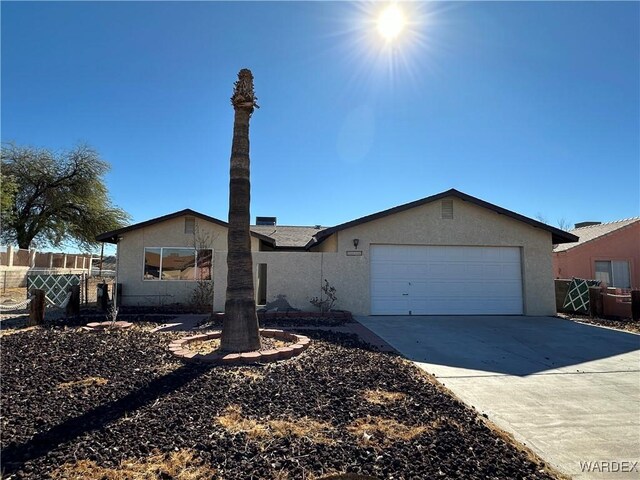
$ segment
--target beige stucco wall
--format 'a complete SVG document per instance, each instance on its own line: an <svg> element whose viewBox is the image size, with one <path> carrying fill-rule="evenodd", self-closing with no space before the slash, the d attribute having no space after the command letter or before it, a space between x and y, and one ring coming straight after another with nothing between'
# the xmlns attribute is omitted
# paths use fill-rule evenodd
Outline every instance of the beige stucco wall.
<svg viewBox="0 0 640 480"><path fill-rule="evenodd" d="M337 253L329 254L310 252L252 252L254 268L254 286L256 283L257 265L261 263L267 263L267 301L272 301L279 295L285 295L289 303L294 307L303 310L315 310L309 301L312 297L320 295L323 270L323 264L329 256L337 257ZM227 252L215 251L215 263L217 267L214 271L215 292L214 299L214 310L224 311L225 296L227 281L227 273L226 264Z"/></svg>
<svg viewBox="0 0 640 480"><path fill-rule="evenodd" d="M159 305L188 302L195 285L195 281L175 281L143 280L144 247L194 247L194 234L184 234L184 217L180 217L146 227L127 232L122 235L118 245L118 282L123 284L123 294L121 300L122 305ZM199 234L214 251L214 255L219 250L227 251L227 228L196 218ZM252 250L259 250L259 240L252 237ZM217 266L214 259L214 273Z"/></svg>
<svg viewBox="0 0 640 480"><path fill-rule="evenodd" d="M320 288L324 277L336 288L338 300L337 308L349 310L355 314L366 315L370 314L370 269L369 252L371 244L444 245L473 246L500 246L521 247L523 262L523 286L524 314L529 315L555 315L555 305L551 258L552 241L550 233L458 199L454 199L454 220L441 219L441 203L435 202L341 231L328 240L330 247L327 252L254 252L254 272L256 263L267 263L267 298L272 301L278 294L284 294L292 306L305 310L314 310L308 299L320 295ZM215 273L217 298L214 307L220 310L224 309L224 293L226 285L226 268L218 268ZM362 252L361 256L348 256L347 251L354 251L353 238L359 238L358 250ZM216 265L225 265L226 253L216 252Z"/></svg>
<svg viewBox="0 0 640 480"><path fill-rule="evenodd" d="M523 261L523 287L524 311L526 315L551 315L555 313L555 306L551 254L552 245L550 233L467 202L454 198L454 220L441 219L441 203L438 201L340 231L325 242L314 252L258 252L257 240L253 251L254 273L258 263L267 263L267 298L269 302L279 295L285 295L292 306L305 310L314 310L308 299L319 295L324 277L336 288L338 299L337 308L349 310L357 315L368 315L370 311L370 267L369 252L371 244L444 245L475 246L508 246L521 248ZM125 236L120 245L121 263L129 265L124 269L120 266L121 277L127 276L131 285L123 287L125 295L164 295L164 303L182 302L193 285L188 282L142 282L143 246L186 246L188 240L183 233L183 219L155 226L149 231L133 232ZM226 229L213 225L213 229L217 235L214 244L214 277L215 287L214 310L223 310L226 290ZM348 256L347 251L354 251L353 238L359 238L358 251L362 251L362 256Z"/></svg>
<svg viewBox="0 0 640 480"><path fill-rule="evenodd" d="M343 308L359 313L369 314L370 306L369 271L369 252L371 244L442 245L467 246L504 246L521 247L523 257L524 311L526 315L555 315L554 293L551 258L552 243L551 233L453 197L454 219L441 219L441 201L427 204L338 232L338 270L348 273L341 278L343 292L349 292L348 299ZM348 257L345 252L353 250L353 238L359 238L358 249L363 251L363 257ZM355 284L364 286L355 294Z"/></svg>
<svg viewBox="0 0 640 480"><path fill-rule="evenodd" d="M310 251L315 252L337 252L338 246L337 239L337 235L332 235L320 244L316 246L311 248Z"/></svg>

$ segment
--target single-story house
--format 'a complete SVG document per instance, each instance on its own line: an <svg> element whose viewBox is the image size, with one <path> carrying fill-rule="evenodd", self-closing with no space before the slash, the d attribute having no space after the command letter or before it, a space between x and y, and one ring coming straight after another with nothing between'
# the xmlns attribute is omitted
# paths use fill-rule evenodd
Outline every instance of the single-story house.
<svg viewBox="0 0 640 480"><path fill-rule="evenodd" d="M574 229L568 232L580 237L578 241L556 245L553 252L553 269L555 278L570 278L574 277L599 280L611 287L630 289L640 289L640 217L606 223L594 222L584 222L576 224Z"/></svg>
<svg viewBox="0 0 640 480"><path fill-rule="evenodd" d="M447 191L329 228L271 225L252 225L252 252L256 275L256 300L259 305L283 295L292 306L304 310L314 310L309 299L320 296L324 278L336 288L337 308L348 310L357 315L499 314L550 315L556 313L551 255L553 245L579 241L577 236L455 190ZM100 235L96 240L117 244L118 282L122 284L121 305L187 303L197 281L214 281L214 310L223 310L226 290L227 222L187 209Z"/></svg>

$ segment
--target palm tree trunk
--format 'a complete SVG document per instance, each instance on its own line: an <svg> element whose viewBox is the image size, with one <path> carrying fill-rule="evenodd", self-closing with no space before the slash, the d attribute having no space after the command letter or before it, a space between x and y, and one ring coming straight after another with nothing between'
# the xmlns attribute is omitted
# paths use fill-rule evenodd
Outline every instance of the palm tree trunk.
<svg viewBox="0 0 640 480"><path fill-rule="evenodd" d="M238 75L239 79L236 83L232 100L235 111L233 138L231 157L227 269L227 287L224 318L221 342L221 349L230 352L241 352L257 350L261 347L255 301L250 229L250 169L249 146L249 120L256 104L253 89L253 76L249 70L243 69Z"/></svg>

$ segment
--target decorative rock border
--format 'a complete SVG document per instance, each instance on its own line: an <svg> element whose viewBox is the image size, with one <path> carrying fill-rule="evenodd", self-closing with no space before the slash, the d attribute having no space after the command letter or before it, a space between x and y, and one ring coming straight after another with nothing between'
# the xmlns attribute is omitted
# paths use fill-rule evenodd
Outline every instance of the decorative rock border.
<svg viewBox="0 0 640 480"><path fill-rule="evenodd" d="M333 320L343 319L348 321L354 319L350 311L331 311L322 313L318 312L312 312L291 310L289 311L266 311L256 312L259 320L267 319L290 318L299 318L301 319L314 318L335 319Z"/></svg>
<svg viewBox="0 0 640 480"><path fill-rule="evenodd" d="M108 321L103 322L92 322L81 328L85 330L90 331L101 331L109 329L126 329L132 327L134 323L123 321L118 321L114 322Z"/></svg>
<svg viewBox="0 0 640 480"><path fill-rule="evenodd" d="M310 341L308 337L274 329L260 329L260 336L291 342L292 345L271 349L239 353L218 354L220 353L201 354L191 351L186 347L190 343L221 338L222 331L215 331L210 333L197 335L172 341L169 346L169 350L176 356L186 360L223 365L235 365L261 363L288 359L298 355L308 348Z"/></svg>

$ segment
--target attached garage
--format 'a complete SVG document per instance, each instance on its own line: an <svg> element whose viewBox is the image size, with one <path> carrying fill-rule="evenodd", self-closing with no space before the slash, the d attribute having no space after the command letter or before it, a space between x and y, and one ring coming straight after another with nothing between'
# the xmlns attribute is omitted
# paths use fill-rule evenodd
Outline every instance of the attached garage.
<svg viewBox="0 0 640 480"><path fill-rule="evenodd" d="M371 245L370 254L371 301L371 315L446 315L523 314L523 295L521 249L517 247L464 246Z"/></svg>
<svg viewBox="0 0 640 480"><path fill-rule="evenodd" d="M256 272L268 272L268 281L259 299L271 301L284 296L293 307L312 311L311 299L323 296L322 286L327 282L335 289L337 300L335 307L360 315L551 315L556 312L551 254L553 245L579 241L577 236L452 189L441 193L328 228L267 225L252 227L252 254ZM145 278L144 255L151 249L193 249L193 235L187 227L198 221L202 232L210 235L213 260L214 309L224 309L227 273L227 223L188 209L100 235L96 239L118 245L118 275L126 293L121 299L121 305L189 303L195 283L195 278L166 280Z"/></svg>
<svg viewBox="0 0 640 480"><path fill-rule="evenodd" d="M307 246L307 250L323 252L321 275L337 289L340 307L359 315L551 315L556 312L551 257L552 245L575 241L575 236L530 218L452 189L438 194L376 213L318 232Z"/></svg>

